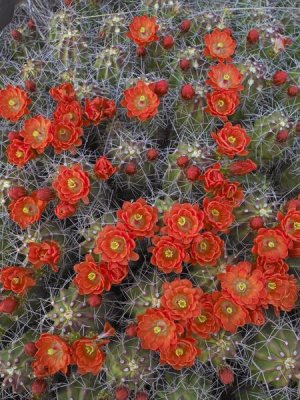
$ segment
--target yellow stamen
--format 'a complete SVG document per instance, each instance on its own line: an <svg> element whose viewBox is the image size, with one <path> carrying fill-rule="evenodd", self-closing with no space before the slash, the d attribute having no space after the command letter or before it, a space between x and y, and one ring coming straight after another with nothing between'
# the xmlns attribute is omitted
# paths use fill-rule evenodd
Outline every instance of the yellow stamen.
<svg viewBox="0 0 300 400"><path fill-rule="evenodd" d="M179 299L177 303L180 308L185 308L187 307L187 303L186 300L182 299Z"/></svg>
<svg viewBox="0 0 300 400"><path fill-rule="evenodd" d="M153 329L153 330L155 334L159 334L161 332L161 328L159 326L155 326Z"/></svg>
<svg viewBox="0 0 300 400"><path fill-rule="evenodd" d="M218 48L223 48L224 47L224 43L223 42L219 42L217 45Z"/></svg>
<svg viewBox="0 0 300 400"><path fill-rule="evenodd" d="M69 189L72 189L76 187L77 186L75 181L71 178L69 180L68 178L67 184Z"/></svg>
<svg viewBox="0 0 300 400"><path fill-rule="evenodd" d="M228 74L225 74L223 77L224 80L227 81L231 78L230 77Z"/></svg>
<svg viewBox="0 0 300 400"><path fill-rule="evenodd" d="M144 217L140 214L136 214L135 213L134 218L136 221L139 221Z"/></svg>
<svg viewBox="0 0 300 400"><path fill-rule="evenodd" d="M198 318L199 322L202 323L206 322L207 318L205 315L200 315Z"/></svg>
<svg viewBox="0 0 300 400"><path fill-rule="evenodd" d="M245 282L241 282L237 285L239 290L243 292L244 291L246 290L247 286Z"/></svg>
<svg viewBox="0 0 300 400"><path fill-rule="evenodd" d="M113 250L117 250L119 247L120 246L118 242L116 241L112 241L110 244L110 248Z"/></svg>
<svg viewBox="0 0 300 400"><path fill-rule="evenodd" d="M178 357L183 355L184 352L182 348L177 348L175 351L176 356L178 356Z"/></svg>
<svg viewBox="0 0 300 400"><path fill-rule="evenodd" d="M23 157L24 153L23 152L18 150L18 152L17 150L15 154L17 158L19 158Z"/></svg>
<svg viewBox="0 0 300 400"><path fill-rule="evenodd" d="M228 138L228 142L232 144L235 143L236 139L234 136L229 136Z"/></svg>
<svg viewBox="0 0 300 400"><path fill-rule="evenodd" d="M12 99L10 99L8 102L9 106L13 106L17 103Z"/></svg>
<svg viewBox="0 0 300 400"><path fill-rule="evenodd" d="M294 222L294 224L293 225L295 230L299 230L300 228L300 222Z"/></svg>
<svg viewBox="0 0 300 400"><path fill-rule="evenodd" d="M38 130L34 130L32 133L33 138L34 137L38 137L39 135L39 131Z"/></svg>
<svg viewBox="0 0 300 400"><path fill-rule="evenodd" d="M205 243L204 241L200 243L200 249L205 251L207 248L207 246L206 241Z"/></svg>
<svg viewBox="0 0 300 400"><path fill-rule="evenodd" d="M220 213L217 209L212 209L211 213L212 215L217 217L218 215L219 217Z"/></svg>
<svg viewBox="0 0 300 400"><path fill-rule="evenodd" d="M165 257L170 258L173 256L173 251L169 249L167 249L166 251L165 249L164 255L165 253Z"/></svg>
<svg viewBox="0 0 300 400"><path fill-rule="evenodd" d="M177 221L180 226L184 226L186 222L186 218L184 216L180 216L182 217L179 217L178 221Z"/></svg>
<svg viewBox="0 0 300 400"><path fill-rule="evenodd" d="M95 350L93 346L91 345L86 345L85 348L86 353L89 355L93 354L93 353Z"/></svg>
<svg viewBox="0 0 300 400"><path fill-rule="evenodd" d="M228 307L227 306L226 311L228 314L232 314L233 310L232 307Z"/></svg>
<svg viewBox="0 0 300 400"><path fill-rule="evenodd" d="M143 94L142 96L140 96L139 100L141 101L139 102L143 102L147 99L146 98Z"/></svg>
<svg viewBox="0 0 300 400"><path fill-rule="evenodd" d="M12 281L14 284L18 284L19 282L19 278L15 277L12 279Z"/></svg>
<svg viewBox="0 0 300 400"><path fill-rule="evenodd" d="M268 286L269 289L274 290L275 290L277 286L275 282L269 282L267 286Z"/></svg>
<svg viewBox="0 0 300 400"><path fill-rule="evenodd" d="M274 241L269 241L268 244L269 249L270 248L274 248L275 246L275 245Z"/></svg>
<svg viewBox="0 0 300 400"><path fill-rule="evenodd" d="M94 272L90 272L88 275L88 279L92 281L96 278L96 274Z"/></svg>
<svg viewBox="0 0 300 400"><path fill-rule="evenodd" d="M47 354L52 356L53 355L55 354L55 350L51 348L49 350L48 348Z"/></svg>
<svg viewBox="0 0 300 400"><path fill-rule="evenodd" d="M22 213L28 214L30 210L29 209L28 207L23 207L22 211L24 212Z"/></svg>
<svg viewBox="0 0 300 400"><path fill-rule="evenodd" d="M142 26L140 29L140 31L141 33L145 33L146 32L146 28Z"/></svg>
<svg viewBox="0 0 300 400"><path fill-rule="evenodd" d="M225 103L223 100L218 100L217 104L218 104L219 107L223 107Z"/></svg>

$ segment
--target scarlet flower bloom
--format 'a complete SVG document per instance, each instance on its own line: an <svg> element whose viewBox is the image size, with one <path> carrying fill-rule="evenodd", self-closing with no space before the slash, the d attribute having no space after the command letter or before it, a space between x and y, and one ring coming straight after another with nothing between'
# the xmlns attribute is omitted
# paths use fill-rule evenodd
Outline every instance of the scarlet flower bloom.
<svg viewBox="0 0 300 400"><path fill-rule="evenodd" d="M291 241L285 233L278 228L272 229L264 228L258 229L258 233L254 240L254 245L252 249L253 254L257 254L258 256L263 257L269 262L275 262L285 258L288 256L288 250L291 246Z"/></svg>
<svg viewBox="0 0 300 400"><path fill-rule="evenodd" d="M35 354L35 359L32 365L34 371L34 375L39 378L53 375L58 372L67 373L67 368L71 361L71 356L69 347L64 340L62 340L59 336L46 333L42 333L40 337L35 343L37 350Z"/></svg>
<svg viewBox="0 0 300 400"><path fill-rule="evenodd" d="M226 232L229 226L233 223L234 217L232 213L232 206L224 201L210 200L206 197L203 201L205 216L207 220L207 223L217 230L222 232Z"/></svg>
<svg viewBox="0 0 300 400"><path fill-rule="evenodd" d="M0 281L2 284L4 290L9 290L20 295L23 295L27 289L35 285L36 283L35 279L32 278L32 271L28 269L20 267L14 266L9 267L4 267L0 272Z"/></svg>
<svg viewBox="0 0 300 400"><path fill-rule="evenodd" d="M59 270L57 264L60 258L61 254L59 245L55 241L51 240L49 241L45 241L40 243L32 242L28 243L28 260L36 269L40 269L44 265L49 265L55 273Z"/></svg>
<svg viewBox="0 0 300 400"><path fill-rule="evenodd" d="M203 177L204 181L205 189L207 192L216 190L224 184L224 176L220 170L221 166L218 162L212 166L212 167L207 169L204 174Z"/></svg>
<svg viewBox="0 0 300 400"><path fill-rule="evenodd" d="M299 289L297 285L297 281L295 277L286 273L265 273L265 288L267 293L264 299L263 304L264 306L271 305L274 307L276 314L278 314L279 310L287 311L291 311L295 307L298 297Z"/></svg>
<svg viewBox="0 0 300 400"><path fill-rule="evenodd" d="M184 244L188 244L196 237L199 232L203 227L204 213L199 208L198 204L181 203L183 204L174 203L170 209L164 213L163 219L165 226L160 230L167 235L172 237L180 242Z"/></svg>
<svg viewBox="0 0 300 400"><path fill-rule="evenodd" d="M58 175L52 184L53 189L56 191L57 195L61 201L71 204L75 204L81 200L87 205L89 201L88 196L90 189L90 182L88 174L84 171L80 165L76 164L71 167L60 166L58 171Z"/></svg>
<svg viewBox="0 0 300 400"><path fill-rule="evenodd" d="M103 180L108 180L117 170L105 156L100 156L96 161L94 168L94 172L96 177Z"/></svg>
<svg viewBox="0 0 300 400"><path fill-rule="evenodd" d="M77 153L75 148L81 145L82 141L81 137L83 133L82 128L71 123L56 121L51 125L51 129L50 131L52 136L52 140L51 144L54 149L56 154L60 154L62 151L69 150L73 153Z"/></svg>
<svg viewBox="0 0 300 400"><path fill-rule="evenodd" d="M169 283L167 282L163 284L163 295L161 298L161 306L169 311L171 317L175 320L186 320L198 316L200 300L203 293L202 289L192 287L192 282L187 279L177 279Z"/></svg>
<svg viewBox="0 0 300 400"><path fill-rule="evenodd" d="M224 243L222 239L210 232L205 232L195 237L191 245L190 252L191 260L192 264L198 264L201 266L215 266L218 260L222 254L224 247Z"/></svg>
<svg viewBox="0 0 300 400"><path fill-rule="evenodd" d="M227 117L233 114L240 102L238 92L231 90L220 90L214 91L206 94L207 100L207 106L206 111L212 115L218 117L224 121L227 121Z"/></svg>
<svg viewBox="0 0 300 400"><path fill-rule="evenodd" d="M101 97L97 97L92 100L85 99L84 106L84 115L88 120L90 122L94 125L99 125L101 122L113 117L116 112L116 105L114 101L106 98Z"/></svg>
<svg viewBox="0 0 300 400"><path fill-rule="evenodd" d="M248 313L246 309L240 305L234 302L233 300L218 292L213 292L213 298L215 302L214 307L214 314L218 319L222 327L226 330L232 333L236 332L238 327L240 327L246 324L248 319Z"/></svg>
<svg viewBox="0 0 300 400"><path fill-rule="evenodd" d="M279 217L281 226L286 235L291 239L296 242L300 242L300 211L293 210L289 210L287 214L283 217Z"/></svg>
<svg viewBox="0 0 300 400"><path fill-rule="evenodd" d="M124 97L121 103L121 105L127 109L127 116L130 118L136 117L141 121L145 121L150 118L156 115L157 113L160 102L159 98L151 89L146 83L140 80L135 86L124 90Z"/></svg>
<svg viewBox="0 0 300 400"><path fill-rule="evenodd" d="M79 102L75 101L73 101L69 103L59 103L54 112L54 118L56 122L59 121L59 122L70 123L76 126L81 126L82 124L82 113L81 108Z"/></svg>
<svg viewBox="0 0 300 400"><path fill-rule="evenodd" d="M264 279L262 271L256 270L252 271L252 264L243 262L235 266L227 266L225 273L218 274L218 278L221 284L222 292L227 296L231 297L236 303L247 307L248 308L252 309L259 305L264 295Z"/></svg>
<svg viewBox="0 0 300 400"><path fill-rule="evenodd" d="M204 55L210 57L218 59L220 61L226 61L224 60L230 61L233 54L234 54L236 46L236 41L232 38L231 34L231 30L227 28L222 30L215 28L212 33L204 35L204 39L205 47L204 51Z"/></svg>
<svg viewBox="0 0 300 400"><path fill-rule="evenodd" d="M124 202L122 208L117 211L117 217L124 225L133 236L138 238L149 237L153 236L157 228L156 224L158 220L158 211L156 207L148 205L144 199L141 198L134 202Z"/></svg>
<svg viewBox="0 0 300 400"><path fill-rule="evenodd" d="M261 257L257 256L255 267L263 272L270 274L274 273L275 274L279 273L280 274L284 274L289 270L289 266L281 259L275 262L271 262L267 260L266 259L265 257Z"/></svg>
<svg viewBox="0 0 300 400"><path fill-rule="evenodd" d="M22 131L20 133L24 140L24 143L31 146L34 149L40 154L42 154L47 146L48 146L52 139L52 135L50 131L51 121L41 116L36 116L25 121L23 127Z"/></svg>
<svg viewBox="0 0 300 400"><path fill-rule="evenodd" d="M125 279L128 274L129 269L127 264L120 264L116 263L112 262L114 263L101 263L101 272L103 275L105 279L105 290L110 290L112 284L113 285L117 285L119 284Z"/></svg>
<svg viewBox="0 0 300 400"><path fill-rule="evenodd" d="M178 327L175 323L170 317L167 311L158 309L147 309L145 313L137 316L138 321L137 334L141 341L141 347L144 349L155 350L161 350L169 347L177 342L177 335Z"/></svg>
<svg viewBox="0 0 300 400"><path fill-rule="evenodd" d="M75 100L76 100L76 93L72 84L70 83L64 83L57 86L58 87L51 88L49 92L52 98L56 101L62 103L69 103Z"/></svg>
<svg viewBox="0 0 300 400"><path fill-rule="evenodd" d="M97 375L100 371L105 360L105 355L99 348L99 344L97 344L95 340L88 338L83 337L83 338L76 340L72 345L71 350L73 362L78 365L78 373L82 375L90 372L94 375Z"/></svg>
<svg viewBox="0 0 300 400"><path fill-rule="evenodd" d="M177 343L172 345L166 349L166 347L160 351L160 364L167 364L171 366L174 370L180 370L185 367L190 367L194 365L195 359L200 352L195 345L195 339L187 337L178 339Z"/></svg>
<svg viewBox="0 0 300 400"><path fill-rule="evenodd" d="M217 149L217 153L222 155L223 154L227 155L229 158L233 158L235 155L244 156L248 154L248 152L246 149L251 140L246 131L242 129L240 125L233 125L228 121L223 127L223 128L216 133L212 133L211 135L215 141L218 146Z"/></svg>
<svg viewBox="0 0 300 400"><path fill-rule="evenodd" d="M159 27L156 23L156 17L140 16L135 16L129 26L129 31L126 36L133 41L139 46L145 47L151 43L151 42L158 41L158 37L156 35L157 31Z"/></svg>
<svg viewBox="0 0 300 400"><path fill-rule="evenodd" d="M219 322L214 315L214 303L212 299L211 294L204 294L201 298L197 316L191 320L190 325L189 323L189 328L191 332L199 336L204 339L210 338L211 334L219 332L220 326Z"/></svg>
<svg viewBox="0 0 300 400"><path fill-rule="evenodd" d="M15 165L18 167L22 167L29 161L34 158L34 152L31 147L30 145L25 144L23 140L17 139L13 139L8 145L6 151L7 158L10 163Z"/></svg>
<svg viewBox="0 0 300 400"><path fill-rule="evenodd" d="M39 203L34 197L30 196L24 196L13 202L9 205L10 217L14 222L18 224L21 229L25 229L30 225L36 222L40 219L41 215L41 208L39 207Z"/></svg>
<svg viewBox="0 0 300 400"><path fill-rule="evenodd" d="M58 203L54 210L55 215L61 220L70 217L75 214L76 210L76 204L72 204L65 202L61 202L59 203Z"/></svg>
<svg viewBox="0 0 300 400"><path fill-rule="evenodd" d="M87 255L85 261L84 261L75 265L74 269L76 273L76 277L73 280L73 282L78 289L79 294L83 295L94 294L101 294L105 289L105 278L101 271L101 265L96 263L91 255Z"/></svg>
<svg viewBox="0 0 300 400"><path fill-rule="evenodd" d="M230 164L229 168L229 172L233 175L244 175L249 173L257 169L257 165L250 159L246 159L248 160L240 161L235 161Z"/></svg>
<svg viewBox="0 0 300 400"><path fill-rule="evenodd" d="M0 90L0 117L1 117L12 122L17 122L20 118L29 113L28 106L32 102L27 96L26 92L18 87L15 87L11 85L7 85L4 89Z"/></svg>
<svg viewBox="0 0 300 400"><path fill-rule="evenodd" d="M217 65L213 65L208 72L207 77L206 84L210 85L213 89L220 90L236 90L238 91L243 90L243 86L241 84L243 76L238 69L232 64L217 63Z"/></svg>
<svg viewBox="0 0 300 400"><path fill-rule="evenodd" d="M94 254L101 254L101 261L105 262L109 262L118 263L123 265L127 265L130 260L137 261L139 257L138 254L133 251L136 245L134 240L132 234L126 231L124 226L116 226L112 225L110 226L105 226L102 231L99 232L96 240L96 244L94 250Z"/></svg>
<svg viewBox="0 0 300 400"><path fill-rule="evenodd" d="M215 200L221 201L222 203L222 198L229 204L233 207L237 207L238 206L243 202L244 196L243 189L241 188L239 183L237 182L224 181L223 185L218 188L215 192Z"/></svg>
<svg viewBox="0 0 300 400"><path fill-rule="evenodd" d="M182 270L182 264L184 261L188 261L188 257L186 253L183 245L175 241L173 238L165 236L160 237L156 236L151 240L154 246L151 250L152 252L152 256L150 261L153 265L157 266L159 270L163 271L165 273L172 273L170 272L180 273Z"/></svg>

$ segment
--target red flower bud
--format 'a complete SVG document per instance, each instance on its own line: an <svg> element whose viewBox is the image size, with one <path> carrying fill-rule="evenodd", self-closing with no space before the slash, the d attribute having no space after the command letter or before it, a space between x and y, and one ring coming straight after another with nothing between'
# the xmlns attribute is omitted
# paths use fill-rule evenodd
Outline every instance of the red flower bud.
<svg viewBox="0 0 300 400"><path fill-rule="evenodd" d="M272 78L273 83L275 86L279 86L283 84L287 81L288 75L285 71L276 71L273 76L273 80Z"/></svg>
<svg viewBox="0 0 300 400"><path fill-rule="evenodd" d="M27 91L31 92L35 92L36 90L36 83L34 81L30 80L25 80L25 87Z"/></svg>
<svg viewBox="0 0 300 400"><path fill-rule="evenodd" d="M35 379L33 383L31 388L32 394L36 395L40 395L42 394L46 391L47 385L46 381L42 379Z"/></svg>
<svg viewBox="0 0 300 400"><path fill-rule="evenodd" d="M13 141L15 139L19 139L21 140L24 139L20 136L19 132L9 132L8 135L8 139L9 141Z"/></svg>
<svg viewBox="0 0 300 400"><path fill-rule="evenodd" d="M298 95L299 91L299 87L298 87L294 85L291 86L290 85L287 91L287 92L290 97L294 97Z"/></svg>
<svg viewBox="0 0 300 400"><path fill-rule="evenodd" d="M87 300L90 306L91 307L95 308L100 306L102 303L102 296L94 294L92 295L90 295Z"/></svg>
<svg viewBox="0 0 300 400"><path fill-rule="evenodd" d="M234 381L234 374L232 370L228 367L227 367L220 369L218 372L219 378L221 382L225 385L228 385L233 383Z"/></svg>
<svg viewBox="0 0 300 400"><path fill-rule="evenodd" d="M22 35L21 32L15 29L11 31L11 36L14 40L19 41L22 39Z"/></svg>
<svg viewBox="0 0 300 400"><path fill-rule="evenodd" d="M171 49L173 47L174 43L174 38L170 35L168 35L164 37L162 41L162 46L166 49Z"/></svg>
<svg viewBox="0 0 300 400"><path fill-rule="evenodd" d="M18 200L18 199L27 195L27 192L24 187L18 186L14 187L13 186L10 190L9 188L8 194L9 198L14 201L14 200Z"/></svg>
<svg viewBox="0 0 300 400"><path fill-rule="evenodd" d="M131 324L127 326L125 330L126 335L130 337L136 337L137 335L137 325L135 324Z"/></svg>
<svg viewBox="0 0 300 400"><path fill-rule="evenodd" d="M144 392L137 392L135 396L134 400L148 400L149 398L148 394Z"/></svg>
<svg viewBox="0 0 300 400"><path fill-rule="evenodd" d="M187 71L190 67L190 61L187 59L181 59L179 62L180 69L184 71Z"/></svg>
<svg viewBox="0 0 300 400"><path fill-rule="evenodd" d="M65 6L70 6L72 2L72 0L65 0Z"/></svg>
<svg viewBox="0 0 300 400"><path fill-rule="evenodd" d="M124 172L128 175L132 175L136 174L137 170L137 167L135 163L134 162L130 162L128 163L127 163L124 169Z"/></svg>
<svg viewBox="0 0 300 400"><path fill-rule="evenodd" d="M12 296L10 296L0 301L0 313L12 314L15 311L19 304L18 300L14 297Z"/></svg>
<svg viewBox="0 0 300 400"><path fill-rule="evenodd" d="M24 351L27 356L33 357L37 351L37 347L36 347L34 342L29 342L24 345Z"/></svg>
<svg viewBox="0 0 300 400"><path fill-rule="evenodd" d="M166 80L161 80L155 83L154 82L154 86L153 89L152 89L157 96L161 97L165 95L168 91L169 87L168 81Z"/></svg>
<svg viewBox="0 0 300 400"><path fill-rule="evenodd" d="M176 161L177 164L179 168L183 168L187 167L187 164L188 166L190 160L189 160L188 156L184 155L179 157L178 157Z"/></svg>
<svg viewBox="0 0 300 400"><path fill-rule="evenodd" d="M149 161L153 161L157 159L159 154L159 151L158 150L154 148L151 148L147 150L146 155L146 156Z"/></svg>
<svg viewBox="0 0 300 400"><path fill-rule="evenodd" d="M191 21L187 19L182 21L179 27L182 33L187 33L190 29L191 25Z"/></svg>
<svg viewBox="0 0 300 400"><path fill-rule="evenodd" d="M254 230L257 230L263 227L264 225L264 223L263 218L259 216L254 216L256 217L252 217L249 222L250 228Z"/></svg>
<svg viewBox="0 0 300 400"><path fill-rule="evenodd" d="M146 52L147 54L145 47L141 46L139 46L138 48L137 46L136 53L138 57L142 57L146 56Z"/></svg>
<svg viewBox="0 0 300 400"><path fill-rule="evenodd" d="M198 180L200 175L200 171L198 167L193 165L186 168L188 169L185 170L185 174L188 180L193 181L194 181Z"/></svg>
<svg viewBox="0 0 300 400"><path fill-rule="evenodd" d="M296 123L295 130L298 136L300 133L300 121L299 121Z"/></svg>
<svg viewBox="0 0 300 400"><path fill-rule="evenodd" d="M35 192L37 199L47 202L55 198L55 194L54 189L45 187L40 189Z"/></svg>
<svg viewBox="0 0 300 400"><path fill-rule="evenodd" d="M30 30L34 30L36 29L36 25L33 19L29 19L27 23L27 25Z"/></svg>
<svg viewBox="0 0 300 400"><path fill-rule="evenodd" d="M116 400L127 400L129 398L129 394L130 394L128 389L124 386L119 386L121 387L116 388L114 394L115 397L113 398Z"/></svg>
<svg viewBox="0 0 300 400"><path fill-rule="evenodd" d="M249 31L247 35L247 42L251 44L254 44L258 42L259 38L259 31L255 30L257 29L253 29Z"/></svg>
<svg viewBox="0 0 300 400"><path fill-rule="evenodd" d="M284 142L288 139L289 133L287 130L282 130L278 132L276 136L276 141L280 143Z"/></svg>
<svg viewBox="0 0 300 400"><path fill-rule="evenodd" d="M195 91L191 84L186 84L182 86L181 91L181 95L183 99L187 100L191 100L195 95Z"/></svg>
<svg viewBox="0 0 300 400"><path fill-rule="evenodd" d="M244 161L236 161L230 164L232 165L229 166L229 170L231 174L236 175L244 175L249 173L257 169L257 165L250 159L248 159Z"/></svg>

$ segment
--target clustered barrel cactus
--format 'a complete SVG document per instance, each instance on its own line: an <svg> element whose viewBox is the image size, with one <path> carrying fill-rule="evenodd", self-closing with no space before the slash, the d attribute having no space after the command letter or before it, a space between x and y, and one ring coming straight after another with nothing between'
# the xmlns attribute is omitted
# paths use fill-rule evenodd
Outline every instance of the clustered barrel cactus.
<svg viewBox="0 0 300 400"><path fill-rule="evenodd" d="M0 214L0 359L1 399L90 400L297 400L300 396L300 330L298 301L300 256L300 68L300 6L297 1L267 0L210 1L150 0L33 0L19 4L12 22L0 33Z"/></svg>

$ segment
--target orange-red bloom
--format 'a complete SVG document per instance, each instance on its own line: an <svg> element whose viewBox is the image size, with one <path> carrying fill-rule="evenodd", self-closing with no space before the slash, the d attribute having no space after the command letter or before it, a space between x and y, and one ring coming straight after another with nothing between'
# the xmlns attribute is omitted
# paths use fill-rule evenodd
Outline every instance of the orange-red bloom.
<svg viewBox="0 0 300 400"><path fill-rule="evenodd" d="M254 240L254 245L252 248L252 252L257 255L265 258L269 262L275 262L285 258L288 256L288 250L291 245L291 241L288 237L284 232L277 228L273 229L262 228L258 230L258 233Z"/></svg>
<svg viewBox="0 0 300 400"><path fill-rule="evenodd" d="M69 347L64 340L59 337L59 336L46 333L42 333L40 337L35 343L37 350L34 356L36 358L32 364L34 371L34 375L39 378L48 376L53 375L58 372L67 373L67 368L71 361L71 356Z"/></svg>
<svg viewBox="0 0 300 400"><path fill-rule="evenodd" d="M243 190L240 186L240 183L236 182L224 181L223 185L218 188L215 192L215 200L222 201L220 202L224 201L221 199L224 199L226 203L233 207L237 207L238 206L243 202L244 198L244 194Z"/></svg>
<svg viewBox="0 0 300 400"><path fill-rule="evenodd" d="M84 114L88 121L93 124L97 126L101 122L113 117L116 112L116 106L114 101L106 98L101 97L97 97L92 100L85 99L84 106Z"/></svg>
<svg viewBox="0 0 300 400"><path fill-rule="evenodd" d="M230 164L229 168L229 172L234 175L244 175L249 173L257 169L257 165L250 159L246 159L248 160L235 161Z"/></svg>
<svg viewBox="0 0 300 400"><path fill-rule="evenodd" d="M52 185L58 196L61 201L71 204L75 204L81 200L86 204L89 203L88 196L90 189L90 182L88 174L84 171L80 165L76 164L71 167L60 166L57 177L53 182Z"/></svg>
<svg viewBox="0 0 300 400"><path fill-rule="evenodd" d="M189 261L183 245L175 241L173 238L165 236L160 237L156 236L151 240L154 246L151 250L152 252L152 256L150 261L153 265L157 266L159 270L163 271L165 273L172 273L170 272L180 273L182 270L182 263L185 261Z"/></svg>
<svg viewBox="0 0 300 400"><path fill-rule="evenodd" d="M204 37L205 48L204 51L204 55L214 58L218 59L220 62L225 60L230 61L233 54L234 54L236 46L236 41L232 38L231 34L231 30L227 28L222 30L215 28L212 33L206 34Z"/></svg>
<svg viewBox="0 0 300 400"><path fill-rule="evenodd" d="M141 347L144 349L154 350L154 351L169 347L177 342L177 332L179 328L172 320L167 312L159 309L147 309L145 313L137 316L138 321L137 334L141 341Z"/></svg>
<svg viewBox="0 0 300 400"><path fill-rule="evenodd" d="M8 120L12 122L16 122L23 116L29 113L29 111L27 108L31 101L27 96L26 92L18 87L15 87L11 85L7 85L4 89L0 90L0 117Z"/></svg>
<svg viewBox="0 0 300 400"><path fill-rule="evenodd" d="M117 211L117 217L132 234L137 238L150 237L154 235L156 228L156 224L158 220L158 211L156 207L148 205L144 199L140 198L134 202L124 202L122 208Z"/></svg>
<svg viewBox="0 0 300 400"><path fill-rule="evenodd" d="M83 295L92 294L100 294L104 291L105 287L105 278L101 271L101 265L96 263L91 255L87 255L85 261L84 261L75 265L74 268L76 275L73 282L78 289L79 294Z"/></svg>
<svg viewBox="0 0 300 400"><path fill-rule="evenodd" d="M94 168L94 172L96 177L103 180L108 180L117 170L105 156L100 156L96 161Z"/></svg>
<svg viewBox="0 0 300 400"><path fill-rule="evenodd" d="M81 108L79 102L75 101L73 101L69 103L59 103L54 112L54 117L55 121L58 121L66 123L70 123L76 126L81 126L82 124L82 115Z"/></svg>
<svg viewBox="0 0 300 400"><path fill-rule="evenodd" d="M61 202L59 203L58 203L54 210L55 215L61 220L70 217L75 214L76 210L76 204L72 204L65 202Z"/></svg>
<svg viewBox="0 0 300 400"><path fill-rule="evenodd" d="M82 128L71 123L56 121L51 126L51 130L52 140L51 144L55 151L55 153L59 154L65 150L69 150L73 153L77 152L75 148L81 145L82 141L81 137L83 133Z"/></svg>
<svg viewBox="0 0 300 400"><path fill-rule="evenodd" d="M96 376L100 371L105 360L105 354L99 349L99 345L95 340L88 338L84 337L77 340L72 344L71 349L72 356L73 362L77 365L78 369L78 373L83 375L89 372Z"/></svg>
<svg viewBox="0 0 300 400"><path fill-rule="evenodd" d="M201 266L215 266L218 260L222 254L224 247L224 243L222 239L210 232L205 232L202 234L200 234L196 237L194 239L191 245L190 252L191 260L192 264L198 264Z"/></svg>
<svg viewBox="0 0 300 400"><path fill-rule="evenodd" d="M135 242L133 238L132 234L126 231L124 226L116 226L113 225L109 226L105 226L102 231L99 232L96 240L96 244L94 250L94 254L101 254L101 260L105 262L109 262L122 264L126 264L131 260L135 261L139 258L138 254L133 251L136 246Z"/></svg>
<svg viewBox="0 0 300 400"><path fill-rule="evenodd" d="M242 129L240 125L233 125L228 121L223 127L223 128L216 133L212 133L211 137L212 136L218 146L217 149L217 154L224 154L231 158L232 158L236 155L240 156L244 156L248 154L248 152L246 149L251 140L246 131Z"/></svg>
<svg viewBox="0 0 300 400"><path fill-rule="evenodd" d="M220 90L211 92L206 94L207 100L207 106L206 111L212 115L218 117L224 121L227 121L227 117L233 114L240 102L238 92L231 90Z"/></svg>
<svg viewBox="0 0 300 400"><path fill-rule="evenodd" d="M205 191L209 192L210 191L214 191L223 186L224 182L225 181L224 176L221 171L221 166L219 163L215 163L214 165L206 170L202 178L204 182Z"/></svg>
<svg viewBox="0 0 300 400"><path fill-rule="evenodd" d="M10 213L10 217L13 221L17 223L21 229L25 229L30 225L36 222L40 219L42 210L39 206L39 202L35 198L31 196L24 196L12 202L9 206Z"/></svg>
<svg viewBox="0 0 300 400"><path fill-rule="evenodd" d="M32 242L28 243L28 261L37 269L38 269L45 265L49 265L55 273L59 270L57 264L60 258L61 254L59 245L53 240L45 241L40 243Z"/></svg>
<svg viewBox="0 0 300 400"><path fill-rule="evenodd" d="M227 202L219 200L211 199L205 198L203 201L205 216L207 220L207 223L217 230L222 232L226 232L229 226L233 223L234 217L232 213L232 206Z"/></svg>
<svg viewBox="0 0 300 400"><path fill-rule="evenodd" d="M217 65L213 65L210 69L208 73L208 78L205 82L209 85L214 89L219 90L236 90L238 91L243 90L243 86L241 84L243 77L239 70L232 64L217 63Z"/></svg>
<svg viewBox="0 0 300 400"><path fill-rule="evenodd" d="M280 220L281 226L287 236L292 240L296 242L300 242L300 211L297 211L292 209L288 211L288 212L284 217L280 218Z"/></svg>
<svg viewBox="0 0 300 400"><path fill-rule="evenodd" d="M218 292L213 292L213 298L215 302L214 307L214 315L218 318L221 325L224 329L232 333L236 332L238 327L240 327L246 324L249 318L247 310L243 307L239 305L230 298L225 296L225 295Z"/></svg>
<svg viewBox="0 0 300 400"><path fill-rule="evenodd" d="M19 167L23 167L28 161L34 158L34 152L31 147L31 146L24 143L24 141L16 138L11 141L8 145L6 150L7 158L10 163L15 165Z"/></svg>
<svg viewBox="0 0 300 400"><path fill-rule="evenodd" d="M121 103L121 105L127 109L127 116L130 118L137 117L140 121L144 121L156 115L158 110L158 107L160 103L159 97L153 92L147 84L142 81L138 81L135 86L124 90L124 97Z"/></svg>
<svg viewBox="0 0 300 400"><path fill-rule="evenodd" d="M213 333L217 333L220 328L220 324L214 314L214 303L212 299L211 294L204 294L201 298L197 316L191 321L189 327L191 332L199 336L204 339L208 339Z"/></svg>
<svg viewBox="0 0 300 400"><path fill-rule="evenodd" d="M24 140L24 143L31 146L34 149L40 154L42 154L47 146L48 146L52 139L52 135L50 131L51 121L41 116L36 116L25 121L23 127L22 131L20 133Z"/></svg>
<svg viewBox="0 0 300 400"><path fill-rule="evenodd" d="M135 16L129 26L129 31L126 36L133 41L139 46L144 47L148 45L152 42L158 40L156 34L159 27L156 23L156 17L139 16Z"/></svg>
<svg viewBox="0 0 300 400"><path fill-rule="evenodd" d="M62 103L69 103L75 100L76 100L76 93L72 84L70 83L64 83L57 86L58 87L51 88L49 92L52 98L56 101Z"/></svg>
<svg viewBox="0 0 300 400"><path fill-rule="evenodd" d="M169 311L171 317L175 320L184 320L196 317L198 315L199 309L200 300L203 293L202 289L198 288L193 288L192 282L187 279L177 279L171 282L163 284L163 295L161 298L161 306Z"/></svg>
<svg viewBox="0 0 300 400"><path fill-rule="evenodd" d="M36 283L35 279L32 276L32 271L28 269L20 267L14 266L9 267L4 267L0 272L0 281L2 284L4 290L9 290L20 295L23 295L27 289L35 285Z"/></svg>
<svg viewBox="0 0 300 400"><path fill-rule="evenodd" d="M194 364L196 356L201 352L196 348L195 343L195 339L187 337L185 338L179 338L176 344L174 344L169 347L162 349L160 353L160 364L167 364L171 366L174 370L180 370L185 367L190 367Z"/></svg>

